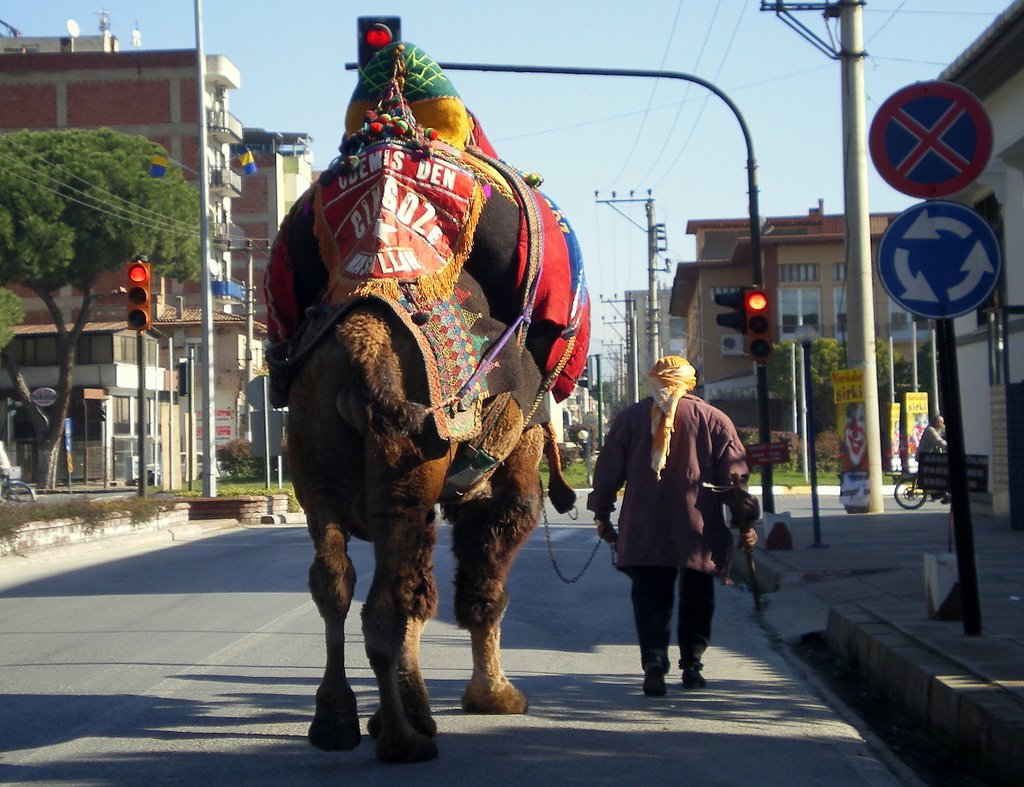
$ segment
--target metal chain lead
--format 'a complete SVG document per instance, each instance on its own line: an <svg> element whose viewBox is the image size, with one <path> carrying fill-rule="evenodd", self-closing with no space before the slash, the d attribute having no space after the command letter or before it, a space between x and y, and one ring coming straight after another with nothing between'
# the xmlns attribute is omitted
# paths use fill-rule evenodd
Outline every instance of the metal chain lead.
<svg viewBox="0 0 1024 787"><path fill-rule="evenodd" d="M551 536L551 532L545 508L542 507L543 517L547 546L549 557L556 574L563 583L568 584L572 584L581 579L591 564L602 542L599 537L591 554L577 575L570 579L565 577L562 573L558 565L554 552ZM611 562L614 567L615 561L614 545L609 545L611 552Z"/></svg>

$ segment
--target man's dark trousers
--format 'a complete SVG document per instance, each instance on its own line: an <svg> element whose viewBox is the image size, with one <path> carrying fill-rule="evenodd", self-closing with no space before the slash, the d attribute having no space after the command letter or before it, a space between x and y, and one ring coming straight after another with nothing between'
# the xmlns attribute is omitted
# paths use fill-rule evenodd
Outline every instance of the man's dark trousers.
<svg viewBox="0 0 1024 787"><path fill-rule="evenodd" d="M641 666L644 671L651 662L659 662L667 673L669 666L670 629L677 581L679 585L680 605L677 628L677 635L681 653L680 667L699 663L710 641L712 619L714 611L714 576L694 570L660 566L641 566L622 569L632 580L631 598L641 654Z"/></svg>

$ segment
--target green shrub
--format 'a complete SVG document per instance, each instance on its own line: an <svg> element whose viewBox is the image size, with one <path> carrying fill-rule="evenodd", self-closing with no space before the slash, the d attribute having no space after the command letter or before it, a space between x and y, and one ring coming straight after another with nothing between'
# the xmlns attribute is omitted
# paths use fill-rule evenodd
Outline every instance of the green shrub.
<svg viewBox="0 0 1024 787"><path fill-rule="evenodd" d="M236 439L217 448L217 456L222 473L226 477L241 479L257 479L261 471L261 465L258 459L252 456L252 447L250 441L242 439Z"/></svg>
<svg viewBox="0 0 1024 787"><path fill-rule="evenodd" d="M155 519L160 512L174 507L174 499L151 497L120 497L112 499L92 500L73 500L58 502L41 502L19 505L7 505L0 507L0 539L10 541L19 530L29 523L73 519L79 520L87 532L91 532L116 516L127 515L133 526Z"/></svg>

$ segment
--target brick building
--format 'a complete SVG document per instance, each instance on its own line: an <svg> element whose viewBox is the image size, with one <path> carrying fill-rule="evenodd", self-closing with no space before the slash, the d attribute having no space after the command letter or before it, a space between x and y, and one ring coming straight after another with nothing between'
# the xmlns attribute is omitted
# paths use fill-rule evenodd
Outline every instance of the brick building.
<svg viewBox="0 0 1024 787"><path fill-rule="evenodd" d="M248 423L245 384L262 365L263 309L259 291L269 243L289 206L312 180L307 136L248 130L229 110L229 92L241 86L238 68L224 55L207 55L203 104L208 141L210 265L214 303L214 378L217 443L246 435ZM164 147L189 180L198 183L199 135L196 50L121 52L116 38L105 30L101 36L68 38L0 38L0 132L104 127L147 138ZM90 467L89 478L123 479L131 475L138 373L134 350L134 332L125 329L120 269L96 282L95 292L114 294L97 300L79 350L72 401L75 453L82 452L76 468ZM171 486L195 469L181 461L191 426L177 405L174 371L178 357L201 358L201 283L157 279L153 325L163 336L148 335L146 382L149 443L145 462ZM55 342L50 314L30 292L20 291L26 316L10 349L29 362L22 367L30 388L54 384L56 369L48 364L46 348ZM29 461L27 424L16 418L6 428L17 462ZM259 171L243 178L236 156L249 145ZM72 313L78 296L67 286L55 294L66 315ZM0 394L10 400L13 392L3 379Z"/></svg>

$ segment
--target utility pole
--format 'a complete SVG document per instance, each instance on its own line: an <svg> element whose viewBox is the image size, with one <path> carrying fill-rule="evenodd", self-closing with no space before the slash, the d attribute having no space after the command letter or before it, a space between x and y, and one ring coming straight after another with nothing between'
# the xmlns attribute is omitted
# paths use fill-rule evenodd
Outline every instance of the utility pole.
<svg viewBox="0 0 1024 787"><path fill-rule="evenodd" d="M217 494L215 422L214 347L212 282L209 229L209 198L208 137L206 117L205 86L206 68L203 35L201 0L194 0L197 68L196 87L198 134L198 157L200 209L201 301L201 315L203 438L202 442L203 460L203 496L214 498Z"/></svg>
<svg viewBox="0 0 1024 787"><path fill-rule="evenodd" d="M599 204L610 205L633 225L647 234L648 280L647 328L647 345L649 358L651 365L661 356L659 331L660 323L659 297L657 283L657 254L664 249L661 245L664 239L664 225L655 223L654 201L648 190L648 197L644 199L628 198L616 199L613 191L612 199L596 200ZM644 202L647 223L645 228L613 206L618 203L639 203ZM633 337L633 359L637 358L637 341L635 331ZM638 401L638 393L634 385L634 401ZM638 373L634 370L634 377ZM635 328L635 319L632 326Z"/></svg>
<svg viewBox="0 0 1024 787"><path fill-rule="evenodd" d="M623 368L625 372L625 383L623 388L628 398L628 403L634 403L639 401L638 353L637 342L638 327L636 313L636 301L627 294L626 298L620 301L606 299L602 299L602 303L611 304L624 303L626 308L624 319L625 326L626 362Z"/></svg>
<svg viewBox="0 0 1024 787"><path fill-rule="evenodd" d="M847 356L850 367L864 367L863 380L869 484L868 514L883 512L880 415L875 340L870 224L867 196L867 144L863 63L866 54L863 49L863 0L839 0L833 3L787 3L762 0L761 11L775 11L780 19L826 55L841 61L845 215L848 261L847 273L849 338ZM789 9L822 11L827 19L839 16L841 47L838 51L790 16Z"/></svg>
<svg viewBox="0 0 1024 787"><path fill-rule="evenodd" d="M254 267L252 241L248 240L246 244L246 308L245 317L246 345L244 363L244 374L246 387L253 378L254 372L254 316L255 310ZM247 400L244 410L246 414L245 419L245 432L247 439L252 440L252 411Z"/></svg>
<svg viewBox="0 0 1024 787"><path fill-rule="evenodd" d="M648 250L648 340L649 359L652 366L661 356L659 334L660 319L659 298L657 283L657 254L660 249L658 233L659 225L655 224L654 202L649 193L646 203Z"/></svg>

